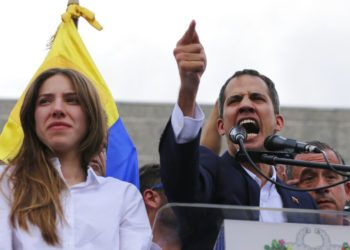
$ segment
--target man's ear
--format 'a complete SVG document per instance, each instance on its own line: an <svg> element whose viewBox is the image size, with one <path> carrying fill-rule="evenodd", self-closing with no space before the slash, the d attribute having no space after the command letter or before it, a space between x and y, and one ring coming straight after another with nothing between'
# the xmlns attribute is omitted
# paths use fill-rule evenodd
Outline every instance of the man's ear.
<svg viewBox="0 0 350 250"><path fill-rule="evenodd" d="M284 127L284 119L283 115L279 114L276 114L276 123L275 132L277 132L281 131Z"/></svg>
<svg viewBox="0 0 350 250"><path fill-rule="evenodd" d="M350 202L350 182L348 182L344 183L344 184L346 196L347 201Z"/></svg>
<svg viewBox="0 0 350 250"><path fill-rule="evenodd" d="M150 208L154 209L158 209L162 206L162 202L161 197L157 192L151 189L146 189L143 193L143 198L145 205L148 210Z"/></svg>
<svg viewBox="0 0 350 250"><path fill-rule="evenodd" d="M217 121L217 128L218 132L221 136L224 135L225 135L224 124L223 120L222 118L218 118Z"/></svg>

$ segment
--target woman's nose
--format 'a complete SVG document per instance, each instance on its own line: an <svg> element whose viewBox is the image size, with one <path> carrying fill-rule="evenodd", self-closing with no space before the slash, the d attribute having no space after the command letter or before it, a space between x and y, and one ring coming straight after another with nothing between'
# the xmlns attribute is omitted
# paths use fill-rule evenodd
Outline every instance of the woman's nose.
<svg viewBox="0 0 350 250"><path fill-rule="evenodd" d="M62 101L58 100L53 103L53 107L52 116L56 118L64 117L65 114L64 109L64 105Z"/></svg>

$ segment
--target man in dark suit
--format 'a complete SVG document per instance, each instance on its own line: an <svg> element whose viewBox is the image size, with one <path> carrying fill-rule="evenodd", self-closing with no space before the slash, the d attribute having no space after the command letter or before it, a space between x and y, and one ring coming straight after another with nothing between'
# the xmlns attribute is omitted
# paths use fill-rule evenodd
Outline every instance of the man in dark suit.
<svg viewBox="0 0 350 250"><path fill-rule="evenodd" d="M206 67L206 56L195 28L195 24L193 20L188 29L177 44L174 53L178 66L181 83L177 103L174 109L171 119L167 125L161 139L159 150L160 154L162 182L170 202L190 202L283 208L305 208L316 209L315 203L307 193L290 191L280 188L264 179L251 165L238 163L234 156L237 151L237 145L231 142L228 135L231 128L239 125L245 128L248 134L245 146L247 150L264 150L264 141L266 137L282 130L284 126L284 119L279 110L279 99L274 84L270 79L254 70L245 70L236 72L233 76L228 79L221 89L219 99L219 117L217 124L219 134L226 137L228 149L220 158L209 149L199 146L200 129L204 120L204 114L196 103L196 97L201 77ZM290 216L286 215L281 212L263 212L250 218L266 222L308 222L298 215ZM275 167L263 164L258 164L259 169L266 175L277 181ZM204 242L191 243L193 249L210 249L212 243ZM188 237L192 240L196 237Z"/></svg>

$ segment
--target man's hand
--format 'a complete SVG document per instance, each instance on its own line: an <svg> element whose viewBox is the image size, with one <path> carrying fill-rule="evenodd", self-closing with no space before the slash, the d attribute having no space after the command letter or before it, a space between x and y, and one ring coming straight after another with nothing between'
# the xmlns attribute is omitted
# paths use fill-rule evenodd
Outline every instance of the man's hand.
<svg viewBox="0 0 350 250"><path fill-rule="evenodd" d="M299 179L289 179L291 180L287 180L286 183L287 184L293 186L299 186L297 185L301 182L300 181Z"/></svg>
<svg viewBox="0 0 350 250"><path fill-rule="evenodd" d="M92 158L89 163L90 167L92 167L96 174L100 176L105 176L106 174L106 152L104 148L103 150Z"/></svg>
<svg viewBox="0 0 350 250"><path fill-rule="evenodd" d="M206 57L203 46L201 44L197 33L195 29L196 24L195 21L192 21L189 27L183 36L178 42L176 47L174 50L174 55L176 59L178 66L180 76L181 84L178 100L178 104L185 116L192 116L193 118L194 113L195 101L200 79L205 70L206 66Z"/></svg>
<svg viewBox="0 0 350 250"><path fill-rule="evenodd" d="M204 146L210 149L215 153L220 156L221 148L221 143L222 139L217 129L217 121L219 117L218 102L218 100L216 100L215 104L210 114L208 119L202 129L202 131L200 141L200 145Z"/></svg>

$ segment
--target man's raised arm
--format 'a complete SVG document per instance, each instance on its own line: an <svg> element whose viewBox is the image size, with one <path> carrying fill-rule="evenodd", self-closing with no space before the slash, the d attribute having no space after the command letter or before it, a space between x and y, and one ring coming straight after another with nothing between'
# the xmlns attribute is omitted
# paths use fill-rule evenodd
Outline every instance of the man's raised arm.
<svg viewBox="0 0 350 250"><path fill-rule="evenodd" d="M184 115L185 116L194 117L194 113L195 107L196 96L201 77L206 67L206 56L203 47L200 42L198 35L195 29L196 24L194 20L193 20L181 39L179 40L175 49L174 50L174 55L176 59L178 66L180 76L181 84L178 99L178 104Z"/></svg>

